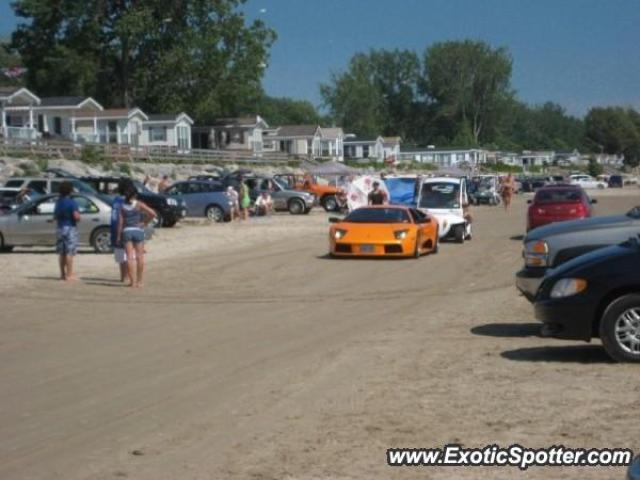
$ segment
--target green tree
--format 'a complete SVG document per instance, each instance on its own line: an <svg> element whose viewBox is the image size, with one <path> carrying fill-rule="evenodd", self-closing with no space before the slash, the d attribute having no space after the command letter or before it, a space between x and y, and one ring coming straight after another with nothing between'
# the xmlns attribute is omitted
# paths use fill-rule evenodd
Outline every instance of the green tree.
<svg viewBox="0 0 640 480"><path fill-rule="evenodd" d="M415 53L407 50L372 50L366 54L359 53L353 56L346 71L339 74L334 73L329 83L321 85L320 89L324 102L335 121L349 131L364 135L399 135L405 138L411 136L414 125L414 119L418 106L416 102L417 86L420 71L419 60Z"/></svg>
<svg viewBox="0 0 640 480"><path fill-rule="evenodd" d="M506 48L495 49L483 42L467 40L437 43L427 49L424 55L424 79L421 90L438 106L438 114L452 120L456 126L456 135L468 128L475 144L489 140L495 131L499 118L512 94L510 83L512 67L512 60Z"/></svg>
<svg viewBox="0 0 640 480"><path fill-rule="evenodd" d="M278 98L266 96L260 100L257 112L272 125L303 124L320 124L325 123L325 119L319 114L314 106L310 102L302 100L296 100L288 98Z"/></svg>
<svg viewBox="0 0 640 480"><path fill-rule="evenodd" d="M596 177L602 174L603 172L603 166L596 161L593 157L589 158L588 167L588 172L590 176Z"/></svg>
<svg viewBox="0 0 640 480"><path fill-rule="evenodd" d="M119 106L139 106L151 112L185 110L203 122L222 115L233 115L256 106L262 94L261 79L268 57L268 49L275 39L275 33L258 20L248 25L240 8L245 0L85 0L16 0L13 4L16 14L25 20L13 34L13 45L18 49L28 70L27 85L42 95L80 94L93 96L106 105Z"/></svg>
<svg viewBox="0 0 640 480"><path fill-rule="evenodd" d="M611 154L623 154L628 165L634 166L638 164L640 149L640 132L637 121L637 112L619 107L598 107L590 109L585 119L586 138L595 151L601 151Z"/></svg>

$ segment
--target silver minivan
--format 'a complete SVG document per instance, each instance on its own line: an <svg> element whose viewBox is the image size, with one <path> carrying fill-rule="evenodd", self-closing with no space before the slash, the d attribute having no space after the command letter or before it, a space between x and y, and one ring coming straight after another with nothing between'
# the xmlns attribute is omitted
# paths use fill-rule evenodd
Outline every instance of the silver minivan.
<svg viewBox="0 0 640 480"><path fill-rule="evenodd" d="M56 227L53 215L58 195L45 195L22 205L7 214L0 216L0 251L10 251L17 246L44 246L51 247L56 245ZM79 245L90 245L98 253L106 253L111 251L110 232L111 206L96 195L78 193L71 196L78 204L81 220L78 224Z"/></svg>

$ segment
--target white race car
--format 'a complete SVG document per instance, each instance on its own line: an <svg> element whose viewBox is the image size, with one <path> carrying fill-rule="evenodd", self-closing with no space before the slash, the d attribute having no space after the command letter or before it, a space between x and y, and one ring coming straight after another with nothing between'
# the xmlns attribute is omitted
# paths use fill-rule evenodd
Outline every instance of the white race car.
<svg viewBox="0 0 640 480"><path fill-rule="evenodd" d="M435 216L439 223L439 238L451 238L460 243L472 239L472 228L463 208L468 206L469 202L465 178L445 177L432 177L422 179L418 194L417 203L418 208Z"/></svg>

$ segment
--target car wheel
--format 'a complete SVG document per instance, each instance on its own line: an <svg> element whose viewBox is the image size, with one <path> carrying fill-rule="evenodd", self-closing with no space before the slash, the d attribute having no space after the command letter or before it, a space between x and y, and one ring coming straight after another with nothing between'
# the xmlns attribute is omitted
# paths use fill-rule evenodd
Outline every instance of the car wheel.
<svg viewBox="0 0 640 480"><path fill-rule="evenodd" d="M210 220L218 223L224 221L224 211L218 205L213 205L206 208L205 213L206 217Z"/></svg>
<svg viewBox="0 0 640 480"><path fill-rule="evenodd" d="M108 253L112 251L111 242L111 233L109 227L98 227L93 233L91 239L91 244L94 249L96 253Z"/></svg>
<svg viewBox="0 0 640 480"><path fill-rule="evenodd" d="M599 189L603 189L605 188L604 184L598 184L597 188Z"/></svg>
<svg viewBox="0 0 640 480"><path fill-rule="evenodd" d="M629 294L618 298L608 305L604 313L600 323L599 334L606 352L615 360L619 362L640 362L640 294Z"/></svg>
<svg viewBox="0 0 640 480"><path fill-rule="evenodd" d="M156 216L154 220L151 223L154 228L160 228L165 225L164 224L164 220L162 215L159 211L155 210Z"/></svg>
<svg viewBox="0 0 640 480"><path fill-rule="evenodd" d="M301 199L294 198L289 201L288 208L289 213L293 215L298 215L304 213L305 209L305 206Z"/></svg>
<svg viewBox="0 0 640 480"><path fill-rule="evenodd" d="M162 225L163 227L168 228L174 227L177 223L177 220L173 219L175 220L164 220L164 222Z"/></svg>
<svg viewBox="0 0 640 480"><path fill-rule="evenodd" d="M324 209L328 212L333 212L337 210L338 206L336 198L334 195L327 195L323 197L321 202Z"/></svg>
<svg viewBox="0 0 640 480"><path fill-rule="evenodd" d="M454 231L454 238L457 243L464 243L466 234L464 224L460 225L455 226Z"/></svg>

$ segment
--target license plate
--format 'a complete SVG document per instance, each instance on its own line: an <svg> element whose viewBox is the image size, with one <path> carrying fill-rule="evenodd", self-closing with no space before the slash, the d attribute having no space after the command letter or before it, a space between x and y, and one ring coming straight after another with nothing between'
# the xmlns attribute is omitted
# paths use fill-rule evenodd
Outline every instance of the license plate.
<svg viewBox="0 0 640 480"><path fill-rule="evenodd" d="M374 245L361 245L359 248L360 253L373 253L374 251Z"/></svg>

